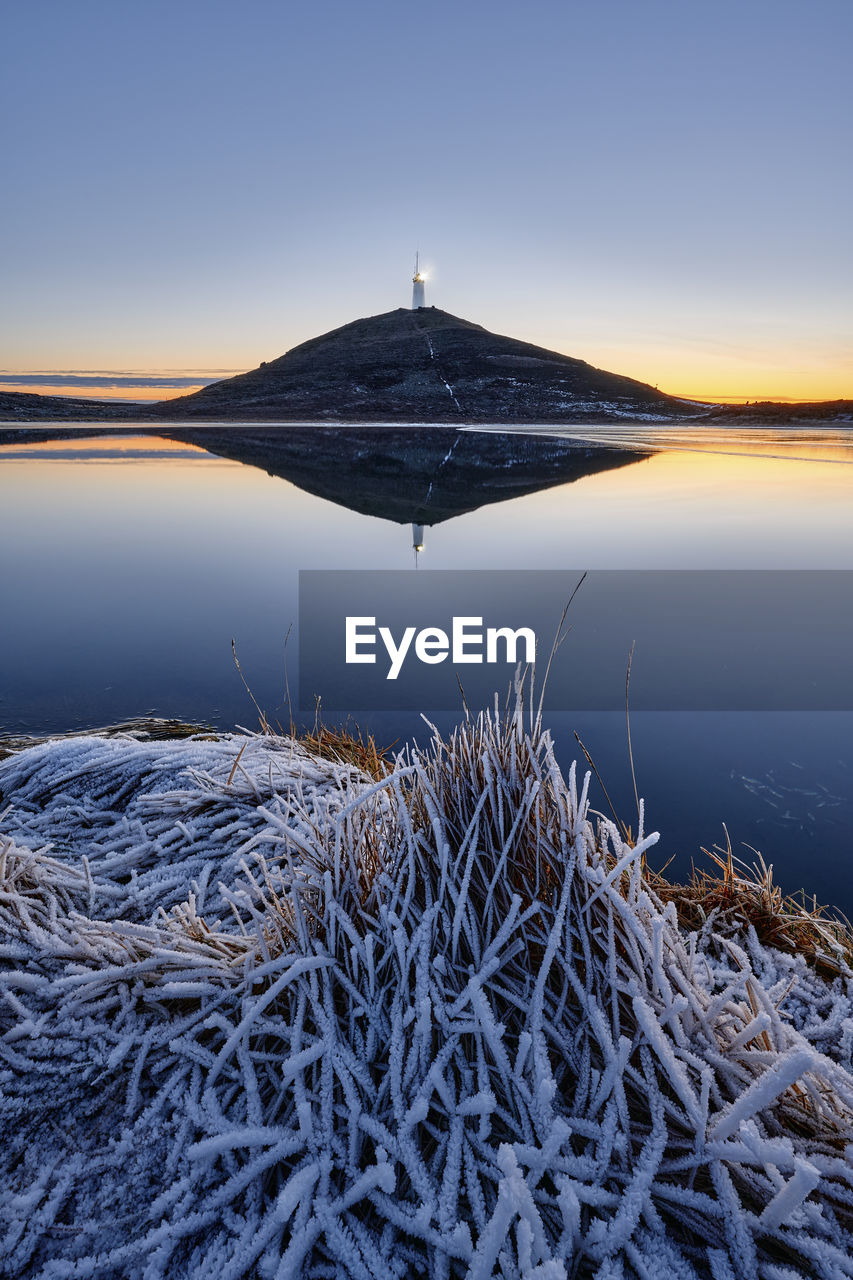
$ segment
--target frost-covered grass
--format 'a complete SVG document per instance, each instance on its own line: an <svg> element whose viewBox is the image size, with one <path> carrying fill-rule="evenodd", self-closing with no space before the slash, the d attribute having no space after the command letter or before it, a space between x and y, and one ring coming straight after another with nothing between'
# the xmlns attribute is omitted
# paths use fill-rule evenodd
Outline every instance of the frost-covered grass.
<svg viewBox="0 0 853 1280"><path fill-rule="evenodd" d="M830 983L800 958L762 946L754 935L688 934L643 877L643 856L657 838L641 831L632 845L587 806L587 781L560 775L547 732L524 723L520 702L508 716L484 715L372 777L348 759L323 760L289 739L250 736L159 742L84 737L37 745L0 763L0 1026L4 1193L0 1253L8 1277L418 1277L759 1277L763 1280L853 1276L853 1004L849 970Z"/></svg>

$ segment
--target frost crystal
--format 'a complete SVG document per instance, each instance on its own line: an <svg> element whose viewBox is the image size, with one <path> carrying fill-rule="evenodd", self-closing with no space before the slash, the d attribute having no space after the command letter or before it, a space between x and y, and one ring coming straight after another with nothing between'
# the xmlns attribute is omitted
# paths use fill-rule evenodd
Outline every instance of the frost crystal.
<svg viewBox="0 0 853 1280"><path fill-rule="evenodd" d="M853 1077L848 1070L853 1016L847 976L828 984L801 962L757 945L685 935L642 877L642 855L657 838L641 833L632 847L591 811L573 770L564 780L538 722L525 730L520 699L509 719L487 714L401 759L378 783L347 765L313 758L291 740L252 736L168 743L81 737L27 750L0 765L0 1047L0 1108L6 1193L0 1231L4 1276L154 1280L320 1277L693 1278L853 1277Z"/></svg>

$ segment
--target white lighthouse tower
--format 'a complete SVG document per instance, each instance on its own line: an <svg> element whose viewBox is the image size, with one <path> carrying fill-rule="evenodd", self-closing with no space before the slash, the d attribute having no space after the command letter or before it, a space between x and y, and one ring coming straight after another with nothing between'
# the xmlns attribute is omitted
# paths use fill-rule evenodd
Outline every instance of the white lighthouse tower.
<svg viewBox="0 0 853 1280"><path fill-rule="evenodd" d="M415 271L413 277L412 309L414 310L425 307L425 278L419 270L419 253L416 253Z"/></svg>

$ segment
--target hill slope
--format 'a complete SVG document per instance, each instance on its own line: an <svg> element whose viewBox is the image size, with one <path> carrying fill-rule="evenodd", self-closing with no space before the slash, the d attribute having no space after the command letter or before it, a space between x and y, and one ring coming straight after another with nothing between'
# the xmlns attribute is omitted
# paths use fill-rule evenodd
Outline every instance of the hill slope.
<svg viewBox="0 0 853 1280"><path fill-rule="evenodd" d="M500 335L435 308L400 309L356 321L297 346L283 356L248 373L213 384L193 394L159 404L157 413L173 418L316 419L370 421L577 421L644 417L663 418L694 416L696 409L635 380L600 370L582 361Z"/></svg>
<svg viewBox="0 0 853 1280"><path fill-rule="evenodd" d="M34 393L21 393L0 391L0 422L37 422L42 421L107 422L139 419L149 415L148 407L126 402L90 400L63 396L47 396Z"/></svg>
<svg viewBox="0 0 853 1280"><path fill-rule="evenodd" d="M836 424L848 425L853 423L853 400L840 399L833 401L811 402L795 402L757 401L752 403L720 406L707 416L708 423L749 427Z"/></svg>

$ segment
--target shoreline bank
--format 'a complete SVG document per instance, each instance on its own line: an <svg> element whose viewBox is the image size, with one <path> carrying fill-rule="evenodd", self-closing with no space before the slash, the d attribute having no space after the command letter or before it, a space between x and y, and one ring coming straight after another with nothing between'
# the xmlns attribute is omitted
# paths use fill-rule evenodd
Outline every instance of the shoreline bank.
<svg viewBox="0 0 853 1280"><path fill-rule="evenodd" d="M619 1264L623 1275L699 1276L748 1273L845 1274L853 1236L853 1175L844 1154L853 1139L853 975L843 951L822 940L836 977L711 913L689 931L644 864L656 836L626 833L588 809L587 780L559 773L547 733L524 722L519 706L506 722L483 716L393 763L346 756L341 741L325 744L330 759L287 738L211 734L172 740L90 737L51 740L0 761L4 1026L3 1098L14 1137L4 1157L15 1212L4 1250L15 1275L138 1275L154 1254L161 1275L250 1274L418 1274L591 1276Z"/></svg>

